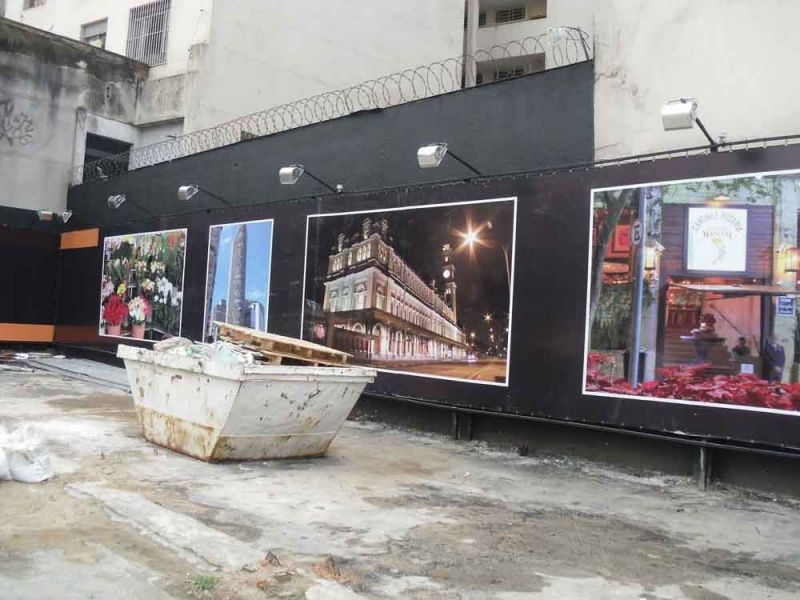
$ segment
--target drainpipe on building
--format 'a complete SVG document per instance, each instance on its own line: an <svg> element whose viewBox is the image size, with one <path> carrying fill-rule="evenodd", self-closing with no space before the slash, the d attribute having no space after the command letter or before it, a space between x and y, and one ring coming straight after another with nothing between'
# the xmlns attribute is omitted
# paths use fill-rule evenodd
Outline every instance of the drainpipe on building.
<svg viewBox="0 0 800 600"><path fill-rule="evenodd" d="M477 33L480 8L479 4L479 0L466 0L465 10L466 12L466 26L464 34L463 86L466 88L476 86L477 65L474 58L477 50Z"/></svg>

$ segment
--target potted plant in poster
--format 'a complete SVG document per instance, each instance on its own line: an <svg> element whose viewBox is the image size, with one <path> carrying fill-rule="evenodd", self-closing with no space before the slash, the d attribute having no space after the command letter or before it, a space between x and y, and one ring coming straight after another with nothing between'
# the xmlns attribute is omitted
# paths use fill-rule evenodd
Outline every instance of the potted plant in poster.
<svg viewBox="0 0 800 600"><path fill-rule="evenodd" d="M106 324L106 334L113 336L121 336L121 324L128 314L128 308L118 294L112 294L104 306L103 311L103 319Z"/></svg>
<svg viewBox="0 0 800 600"><path fill-rule="evenodd" d="M145 324L150 312L150 306L147 300L141 296L137 296L128 303L128 309L131 322L131 336L134 338L143 339L145 331Z"/></svg>

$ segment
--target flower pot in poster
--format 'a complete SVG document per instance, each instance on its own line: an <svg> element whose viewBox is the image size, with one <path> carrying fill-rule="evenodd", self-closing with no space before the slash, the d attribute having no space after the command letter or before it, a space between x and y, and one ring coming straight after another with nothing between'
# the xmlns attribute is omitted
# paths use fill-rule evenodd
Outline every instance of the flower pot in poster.
<svg viewBox="0 0 800 600"><path fill-rule="evenodd" d="M121 324L114 325L108 324L106 326L106 334L110 336L121 336Z"/></svg>
<svg viewBox="0 0 800 600"><path fill-rule="evenodd" d="M143 339L145 332L145 324L132 324L131 329L131 336L134 338Z"/></svg>

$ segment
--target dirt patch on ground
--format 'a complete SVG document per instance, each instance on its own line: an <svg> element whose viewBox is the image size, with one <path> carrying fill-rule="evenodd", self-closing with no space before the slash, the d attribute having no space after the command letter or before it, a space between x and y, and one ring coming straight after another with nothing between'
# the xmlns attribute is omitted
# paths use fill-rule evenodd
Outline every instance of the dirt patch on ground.
<svg viewBox="0 0 800 600"><path fill-rule="evenodd" d="M446 503L451 507L453 522L415 528L407 538L390 544L390 552L378 558L369 570L353 565L363 580L369 582L382 574L424 577L459 587L501 592L508 591L530 592L542 588L542 579L535 574L544 572L565 577L585 577L596 575L618 582L637 584L647 588L693 581L699 584L685 590L688 598L709 600L724 597L702 588L701 582L731 576L757 579L767 587L796 591L800 598L800 567L754 559L750 554L717 549L701 552L686 547L683 541L661 531L639 527L627 522L565 510L523 511L471 496L460 499L441 495L422 486L417 493L394 499L374 498L368 500L380 505L427 506Z"/></svg>

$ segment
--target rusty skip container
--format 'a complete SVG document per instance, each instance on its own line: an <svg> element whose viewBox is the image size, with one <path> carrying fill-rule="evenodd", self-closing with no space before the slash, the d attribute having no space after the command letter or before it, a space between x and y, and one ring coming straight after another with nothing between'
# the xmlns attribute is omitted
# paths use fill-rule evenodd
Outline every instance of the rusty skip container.
<svg viewBox="0 0 800 600"><path fill-rule="evenodd" d="M366 385L375 380L376 370L356 367L312 367L229 363L211 359L177 355L123 345L119 345L117 356L124 360L135 406L146 440L205 461L250 460L320 456L324 454L346 419Z"/></svg>

